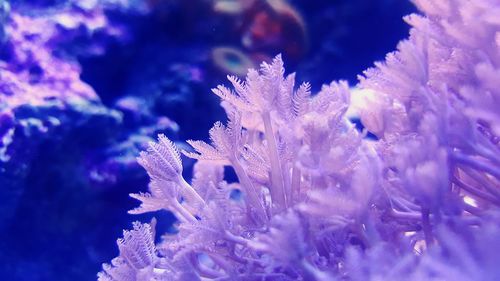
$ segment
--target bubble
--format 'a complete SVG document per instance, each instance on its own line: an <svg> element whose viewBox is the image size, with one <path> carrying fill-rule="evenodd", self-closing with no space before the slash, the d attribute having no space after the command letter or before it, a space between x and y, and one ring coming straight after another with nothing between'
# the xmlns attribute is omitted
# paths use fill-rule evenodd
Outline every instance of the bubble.
<svg viewBox="0 0 500 281"><path fill-rule="evenodd" d="M244 53L236 48L230 47L217 47L212 50L212 59L214 64L221 72L228 73L239 76L245 76L248 69L254 67L252 60Z"/></svg>

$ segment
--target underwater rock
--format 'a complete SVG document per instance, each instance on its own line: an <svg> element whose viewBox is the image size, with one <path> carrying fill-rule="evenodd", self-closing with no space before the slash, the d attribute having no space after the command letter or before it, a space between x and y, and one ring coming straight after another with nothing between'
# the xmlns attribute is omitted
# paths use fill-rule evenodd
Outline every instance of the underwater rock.
<svg viewBox="0 0 500 281"><path fill-rule="evenodd" d="M128 41L127 32L119 25L111 24L103 6L81 6L92 1L68 1L68 5L31 9L38 1L26 2L19 1L5 19L0 12L0 22L6 33L0 44L0 246L0 271L4 277L15 280L86 280L93 275L100 262L110 256L113 248L105 245L114 238L107 234L111 228L118 232L130 221L128 217L108 209L112 203L120 208L127 206L127 189L146 185L146 176L135 162L135 156L149 139L145 136L167 132L173 139L178 126L167 117L151 115L139 122L129 122L130 108L106 106L91 85L81 79L81 66L77 58L103 56L111 44L123 44ZM64 277L55 268L64 268ZM115 13L125 13L116 7ZM70 257L75 251L81 254Z"/></svg>

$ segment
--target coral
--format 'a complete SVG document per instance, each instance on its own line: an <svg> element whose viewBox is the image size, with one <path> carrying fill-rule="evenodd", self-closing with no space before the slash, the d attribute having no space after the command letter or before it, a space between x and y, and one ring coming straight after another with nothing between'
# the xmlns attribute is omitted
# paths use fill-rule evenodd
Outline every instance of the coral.
<svg viewBox="0 0 500 281"><path fill-rule="evenodd" d="M154 115L131 107L125 102L119 103L113 108L104 105L101 99L90 85L82 79L82 67L77 59L99 56L105 53L111 44L124 44L130 37L129 31L122 23L112 19L111 12L134 14L147 13L147 8L137 3L106 1L85 1L71 0L58 7L39 7L47 4L34 1L27 3L21 1L12 3L12 9L5 1L0 4L2 32L5 28L5 39L2 34L0 57L0 115L2 120L0 132L0 162L6 174L1 176L0 181L5 183L9 179L22 180L39 150L39 146L45 142L52 141L56 143L69 142L65 138L83 139L88 141L80 149L84 153L88 180L103 185L115 185L118 171L112 170L128 170L131 166L138 170L134 155L140 151L145 138L140 136L167 130L172 133L177 130L177 125L166 117ZM102 138L90 142L87 136L101 132ZM115 142L118 137L120 142L109 148L111 138ZM135 114L140 116L132 120L128 117ZM17 184L17 189L21 188L21 184Z"/></svg>
<svg viewBox="0 0 500 281"><path fill-rule="evenodd" d="M500 273L494 265L498 259L500 166L499 131L500 85L496 77L500 71L499 10L497 1L417 0L416 5L425 15L412 15L405 18L412 27L410 38L401 42L397 50L360 77L364 104L355 106L366 129L360 130L346 117L352 94L346 82L335 82L323 86L319 93L312 95L308 83L295 88L295 74L286 75L280 55L270 64L263 62L260 71L250 69L244 82L233 76L228 77L234 90L221 85L212 91L221 98L228 117L227 125L217 122L209 132L211 143L188 140L194 151L181 151L188 157L197 159L191 185L183 178L179 151L169 139L162 135L137 159L150 175L150 193L130 195L142 202L131 214L166 209L171 210L179 220L176 234L165 234L155 247L151 243L154 225L137 223L119 242L120 255L99 274L99 280L448 280L498 280ZM237 176L237 184L224 181L224 167L231 167ZM376 140L367 137L368 133L375 134Z"/></svg>
<svg viewBox="0 0 500 281"><path fill-rule="evenodd" d="M111 136L122 119L119 113L103 106L93 89L80 79L80 68L77 63L57 57L53 53L52 39L56 27L45 19L24 16L13 10L8 17L7 24L5 28L7 36L5 41L1 43L0 60L0 115L2 119L0 134L0 181L5 200L2 204L13 207L24 190L24 182L30 173L32 164L39 156L43 143L55 142L78 130L83 136L90 124L94 123L94 130L107 130ZM2 212L2 218L12 216L12 212Z"/></svg>

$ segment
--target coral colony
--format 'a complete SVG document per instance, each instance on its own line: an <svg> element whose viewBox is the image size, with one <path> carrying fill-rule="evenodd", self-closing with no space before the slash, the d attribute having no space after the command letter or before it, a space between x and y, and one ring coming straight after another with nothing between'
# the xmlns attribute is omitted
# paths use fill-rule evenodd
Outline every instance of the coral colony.
<svg viewBox="0 0 500 281"><path fill-rule="evenodd" d="M312 94L308 82L296 87L294 74L285 75L282 57L277 55L271 63L262 63L260 70L249 70L245 82L229 75L231 89L221 85L212 91L220 97L228 118L227 124L217 122L209 132L211 143L189 140L192 150L181 152L187 157L197 160L190 183L184 179L180 152L166 136L160 135L138 159L150 176L149 193L130 194L141 203L131 214L137 214L165 209L174 213L178 220L175 233L165 233L156 244L155 219L150 223L137 223L118 240L119 255L97 275L102 280L500 280L500 146L500 2L496 0L414 0L423 15L410 15L404 19L412 26L409 38L399 43L398 50L360 76L359 90L352 91L344 80L323 86L319 92ZM53 59L55 72L39 76L48 55L43 49L31 52L32 59L22 58L15 48L33 49L31 45L13 44L11 51L21 63L38 65L26 77L16 74L16 69L3 70L2 87L39 95L29 99L44 102L51 93L60 89L32 82L47 77L68 89L61 94L69 98L94 98L92 90L78 80L79 67ZM23 27L45 28L20 16L14 16L13 34L23 34ZM12 107L25 103L26 94L5 100ZM365 127L359 130L350 119L353 111ZM233 170L238 181L229 181L225 172ZM39 37L44 45L50 44L50 39ZM5 150L0 155L6 161L10 157ZM3 114L2 120L11 120L13 116ZM31 79L29 84L18 79Z"/></svg>
<svg viewBox="0 0 500 281"><path fill-rule="evenodd" d="M422 15L412 14L404 19L412 26L409 38L400 42L398 49L361 76L356 99L364 102L351 105L354 96L346 82L332 82L313 95L307 82L296 87L294 74L285 75L282 58L278 54L271 63L262 63L259 70L249 70L244 82L230 75L231 89L220 85L212 91L221 99L228 118L227 124L217 122L209 132L211 143L189 139L192 150L181 152L187 157L197 159L191 183L183 179L180 150L162 134L137 159L150 176L149 193L130 194L142 204L129 212L135 214L165 209L172 211L178 219L175 233L165 233L156 244L155 219L150 223L137 222L118 241L119 255L98 274L99 280L500 280L500 146L500 2L496 0L414 0ZM355 110L365 128L359 131L345 114ZM226 182L224 172L230 169L237 175L237 182Z"/></svg>

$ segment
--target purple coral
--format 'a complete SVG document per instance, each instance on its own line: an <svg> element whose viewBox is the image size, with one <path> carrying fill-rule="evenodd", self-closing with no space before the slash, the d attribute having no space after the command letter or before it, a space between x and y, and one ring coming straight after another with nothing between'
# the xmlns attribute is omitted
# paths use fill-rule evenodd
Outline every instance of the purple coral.
<svg viewBox="0 0 500 281"><path fill-rule="evenodd" d="M365 72L360 84L362 105L350 105L353 94L345 81L323 86L319 93L311 95L308 83L295 88L295 75L284 76L283 60L278 55L271 64L262 63L260 71L250 69L245 82L229 76L234 91L221 85L213 92L221 98L229 120L227 125L217 122L210 131L211 144L200 141L188 141L195 151L182 153L198 160L191 186L182 177L179 155L173 143L162 136L138 159L151 176L150 193L131 195L143 203L134 213L170 209L179 219L176 235L167 235L146 255L143 246L134 247L134 256L154 256L147 265L139 267L122 250L118 262L104 266L104 273L99 273L99 280L443 280L499 280L500 270L494 265L499 258L500 216L500 163L499 133L500 84L496 78L500 72L500 8L497 1L417 0L416 5L425 15L411 15L405 19L413 26L409 39L401 42L397 51L388 55L386 61ZM367 129L359 132L345 115L350 106L356 109ZM239 183L228 183L223 178L223 166L233 167ZM124 240L144 239L135 226L134 231L126 234ZM368 132L375 134L379 140L365 138ZM241 191L243 197L233 196L234 190Z"/></svg>

